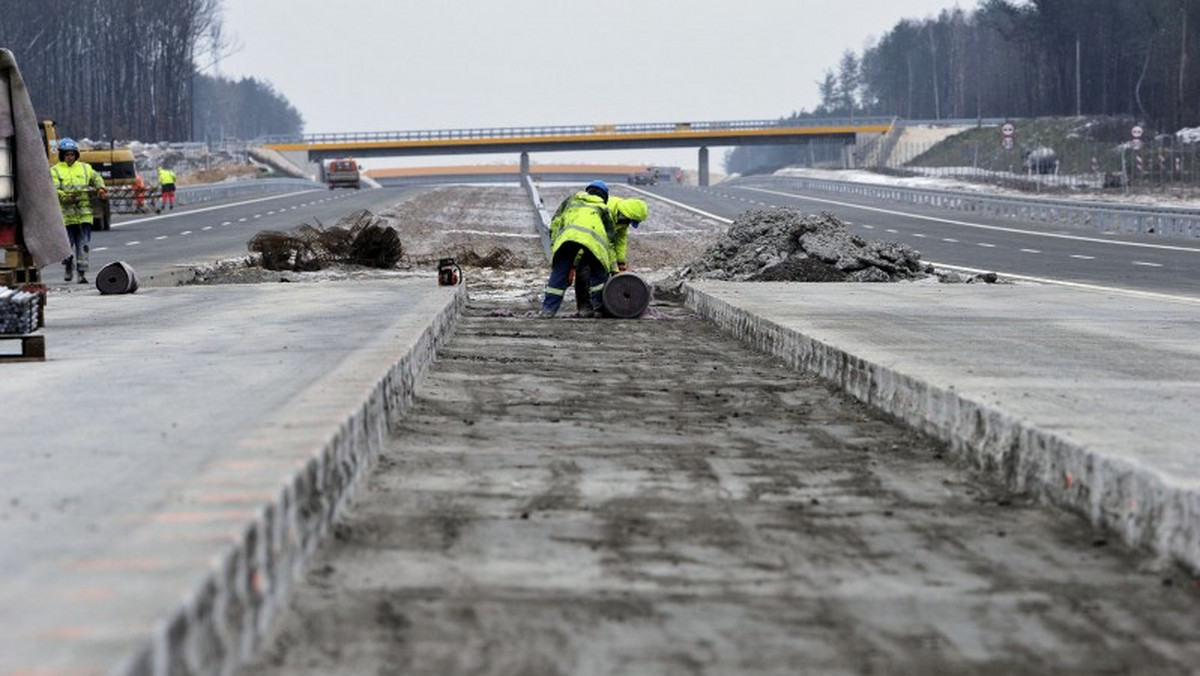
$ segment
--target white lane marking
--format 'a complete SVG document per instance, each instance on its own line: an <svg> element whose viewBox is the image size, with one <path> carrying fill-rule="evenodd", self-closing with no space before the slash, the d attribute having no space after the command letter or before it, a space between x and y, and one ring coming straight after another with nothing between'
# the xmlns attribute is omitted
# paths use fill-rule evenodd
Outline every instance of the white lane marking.
<svg viewBox="0 0 1200 676"><path fill-rule="evenodd" d="M942 241L950 243L958 243L959 241L958 239L952 238L942 238Z"/></svg>
<svg viewBox="0 0 1200 676"><path fill-rule="evenodd" d="M977 246L987 248L995 248L996 246L995 244L989 243L977 243Z"/></svg>
<svg viewBox="0 0 1200 676"><path fill-rule="evenodd" d="M213 228L213 226L205 226L201 228L204 231L212 230Z"/></svg>
<svg viewBox="0 0 1200 676"><path fill-rule="evenodd" d="M989 270L938 263L933 261L927 261L936 268L942 268L977 274L993 273L1005 278L1105 293L1112 293L1141 298L1185 303L1195 305L1200 305L1200 297L1184 296L1081 283L1008 273L995 270Z"/></svg>
<svg viewBox="0 0 1200 676"><path fill-rule="evenodd" d="M99 252L108 250L108 247L95 247L90 249L93 252Z"/></svg>
<svg viewBox="0 0 1200 676"><path fill-rule="evenodd" d="M1010 233L1113 245L1200 253L1200 248L1137 242L1113 241L1099 238L1059 233L1042 232L982 224L922 215L918 214L799 195L761 188L745 187L744 189L774 194L795 199L814 201L898 216L967 227Z"/></svg>
<svg viewBox="0 0 1200 676"><path fill-rule="evenodd" d="M163 235L155 237L155 240L158 241L168 239L169 236L165 235Z"/></svg>
<svg viewBox="0 0 1200 676"><path fill-rule="evenodd" d="M1156 263L1143 261L1136 261L1132 261L1133 265L1141 266L1154 267L1163 267L1163 264Z"/></svg>
<svg viewBox="0 0 1200 676"><path fill-rule="evenodd" d="M536 233L510 233L487 231L464 229L447 229L439 232L446 233L468 234L527 239L538 239L540 235Z"/></svg>
<svg viewBox="0 0 1200 676"><path fill-rule="evenodd" d="M873 230L875 229L875 226L871 225L867 225L865 224L860 227L863 227L864 229Z"/></svg>
<svg viewBox="0 0 1200 676"><path fill-rule="evenodd" d="M245 217L243 217L238 219L238 222L246 222L248 219Z"/></svg>
<svg viewBox="0 0 1200 676"><path fill-rule="evenodd" d="M1025 248L1021 248L1020 251L1025 253L1029 253L1038 254L1042 253L1041 250L1035 249Z"/></svg>
<svg viewBox="0 0 1200 676"><path fill-rule="evenodd" d="M221 223L222 226L226 226L231 225L231 222L229 221L225 221Z"/></svg>
<svg viewBox="0 0 1200 676"><path fill-rule="evenodd" d="M125 246L135 246L140 244L142 242L138 241L130 241L125 244Z"/></svg>
<svg viewBox="0 0 1200 676"><path fill-rule="evenodd" d="M924 238L928 237L925 234L921 233L913 233L912 236L916 238Z"/></svg>
<svg viewBox="0 0 1200 676"><path fill-rule="evenodd" d="M113 229L135 224L178 217L221 209L225 209L267 201L287 198L315 191L314 190L289 193L221 205L191 209L179 212L175 212L111 224Z"/></svg>
<svg viewBox="0 0 1200 676"><path fill-rule="evenodd" d="M253 219L258 219L262 217L262 214L255 214L253 217Z"/></svg>
<svg viewBox="0 0 1200 676"><path fill-rule="evenodd" d="M1092 256L1074 254L1069 256L1074 259L1087 260L1093 260L1096 258Z"/></svg>
<svg viewBox="0 0 1200 676"><path fill-rule="evenodd" d="M898 234L898 230L889 228L885 230L887 233L894 234Z"/></svg>
<svg viewBox="0 0 1200 676"><path fill-rule="evenodd" d="M191 230L187 230L180 233L182 235L188 235L192 234L192 231Z"/></svg>
<svg viewBox="0 0 1200 676"><path fill-rule="evenodd" d="M647 197L681 208L685 210L720 222L726 224L732 224L733 220L716 215L677 201L666 198L656 194L634 186L623 186L623 189L631 190L642 194Z"/></svg>

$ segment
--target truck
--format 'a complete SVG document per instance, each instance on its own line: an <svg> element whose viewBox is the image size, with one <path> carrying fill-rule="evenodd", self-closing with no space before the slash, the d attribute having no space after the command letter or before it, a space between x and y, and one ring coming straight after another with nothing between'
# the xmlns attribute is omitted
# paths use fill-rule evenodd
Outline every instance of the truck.
<svg viewBox="0 0 1200 676"><path fill-rule="evenodd" d="M93 230L110 230L112 212L123 213L135 212L137 204L146 196L137 192L144 191L144 184L139 181L133 152L127 147L111 145L107 148L81 148L79 161L86 162L101 175L109 192L109 200L95 200L93 207ZM39 122L42 139L46 149L47 159L51 166L58 162L58 135L55 122L49 119L44 119Z"/></svg>
<svg viewBox="0 0 1200 676"><path fill-rule="evenodd" d="M329 189L342 188L348 188L361 189L360 167L353 158L341 158L328 161L325 167L325 179Z"/></svg>

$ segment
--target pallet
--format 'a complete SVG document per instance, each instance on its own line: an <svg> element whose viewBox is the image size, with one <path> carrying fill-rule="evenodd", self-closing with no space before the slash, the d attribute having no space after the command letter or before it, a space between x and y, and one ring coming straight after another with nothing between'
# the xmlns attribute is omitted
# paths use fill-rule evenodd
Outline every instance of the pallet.
<svg viewBox="0 0 1200 676"><path fill-rule="evenodd" d="M43 335L21 334L0 334L0 341L20 340L21 354L0 354L0 363L11 362L45 361L45 341Z"/></svg>

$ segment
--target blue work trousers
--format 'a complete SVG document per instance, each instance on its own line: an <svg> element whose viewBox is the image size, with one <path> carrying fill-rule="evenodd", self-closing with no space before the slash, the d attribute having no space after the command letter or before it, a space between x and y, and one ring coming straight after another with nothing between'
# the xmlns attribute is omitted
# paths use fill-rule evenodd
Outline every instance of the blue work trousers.
<svg viewBox="0 0 1200 676"><path fill-rule="evenodd" d="M73 263L76 270L81 273L86 272L89 266L90 241L92 229L91 223L82 223L80 224L68 224L66 227L70 243L73 250L73 256L64 261L64 266L69 266Z"/></svg>
<svg viewBox="0 0 1200 676"><path fill-rule="evenodd" d="M569 241L562 244L554 254L550 276L546 286L542 309L544 313L556 314L561 306L568 284L568 279L577 255L582 254L579 266L588 268L591 273L589 277L589 295L592 309L599 313L603 308L602 292L604 285L608 278L608 272L596 257L585 247L581 244Z"/></svg>

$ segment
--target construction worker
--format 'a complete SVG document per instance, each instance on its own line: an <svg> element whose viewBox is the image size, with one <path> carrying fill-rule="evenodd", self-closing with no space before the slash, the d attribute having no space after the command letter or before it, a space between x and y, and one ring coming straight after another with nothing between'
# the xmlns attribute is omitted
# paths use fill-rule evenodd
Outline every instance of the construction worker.
<svg viewBox="0 0 1200 676"><path fill-rule="evenodd" d="M549 318L557 314L569 284L568 280L577 257L581 255L581 263L596 271L589 281L588 293L593 311L600 311L602 304L601 292L609 271L615 264L612 240L614 234L615 222L607 206L608 186L602 181L592 181L581 191L563 201L551 221L552 262L550 276L546 286L540 316Z"/></svg>
<svg viewBox="0 0 1200 676"><path fill-rule="evenodd" d="M636 229L648 216L648 205L641 199L610 196L607 205L614 220L614 234L612 240L614 256L614 267L609 270L610 274L627 271L627 255L629 231L631 227ZM592 275L590 269L577 262L574 279L577 309L580 317L592 317L595 313L591 306L589 290Z"/></svg>
<svg viewBox="0 0 1200 676"><path fill-rule="evenodd" d="M74 254L63 261L65 269L64 280L70 282L77 270L79 284L88 283L85 276L88 266L93 218L92 199L93 193L101 200L107 199L108 195L103 178L88 163L79 161L80 152L77 143L69 138L62 138L58 144L59 162L50 168L51 177L56 187L60 206Z"/></svg>
<svg viewBox="0 0 1200 676"><path fill-rule="evenodd" d="M175 203L176 178L175 173L163 167L158 167L158 175L162 198L162 205L167 207L172 211Z"/></svg>
<svg viewBox="0 0 1200 676"><path fill-rule="evenodd" d="M145 213L145 195L146 185L142 176L137 173L133 187L134 205L137 213Z"/></svg>

